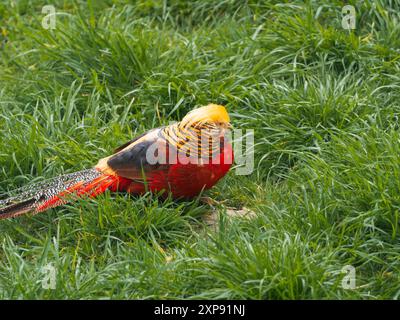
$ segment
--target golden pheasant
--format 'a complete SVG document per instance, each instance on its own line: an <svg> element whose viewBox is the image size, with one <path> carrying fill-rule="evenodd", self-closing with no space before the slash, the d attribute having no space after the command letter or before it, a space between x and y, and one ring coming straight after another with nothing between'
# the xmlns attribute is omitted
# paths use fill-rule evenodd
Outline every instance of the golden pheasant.
<svg viewBox="0 0 400 320"><path fill-rule="evenodd" d="M29 212L38 213L63 204L70 201L75 197L93 197L108 190L115 191L124 191L134 194L141 194L147 191L165 193L170 193L173 198L192 198L200 194L203 190L211 188L229 171L233 161L233 153L232 148L226 137L226 133L230 126L230 119L225 107L218 105L210 104L191 111L178 123L148 131L116 149L114 154L100 160L94 168L89 169L61 176L20 189L19 194L0 201L0 219L15 217Z"/></svg>

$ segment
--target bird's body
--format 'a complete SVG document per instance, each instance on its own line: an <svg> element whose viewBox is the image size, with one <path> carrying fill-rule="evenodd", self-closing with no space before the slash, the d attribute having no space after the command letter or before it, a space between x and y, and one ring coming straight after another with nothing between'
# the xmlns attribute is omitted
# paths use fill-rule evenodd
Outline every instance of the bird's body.
<svg viewBox="0 0 400 320"><path fill-rule="evenodd" d="M173 198L192 198L216 184L229 170L233 161L233 153L231 145L225 138L225 131L229 126L229 117L224 107L212 104L189 112L181 122L164 127L151 130L139 136L120 147L111 156L101 159L94 168L57 178L52 181L40 185L37 191L34 186L16 196L0 201L0 218L14 217L29 212L38 213L70 201L72 196L80 197L85 196L93 197L108 190L115 191L124 191L134 194L141 194L147 191L171 194Z"/></svg>

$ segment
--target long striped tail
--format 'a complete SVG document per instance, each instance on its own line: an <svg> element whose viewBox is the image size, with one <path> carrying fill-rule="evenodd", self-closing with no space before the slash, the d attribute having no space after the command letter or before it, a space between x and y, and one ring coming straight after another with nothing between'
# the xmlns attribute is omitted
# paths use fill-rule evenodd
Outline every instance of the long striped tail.
<svg viewBox="0 0 400 320"><path fill-rule="evenodd" d="M0 219L4 219L19 216L26 213L37 213L42 212L48 209L56 207L71 201L75 198L86 197L94 197L104 192L109 188L118 184L118 177L102 174L94 168L85 170L61 176L35 184L24 187L13 192L15 195L4 200L0 200Z"/></svg>

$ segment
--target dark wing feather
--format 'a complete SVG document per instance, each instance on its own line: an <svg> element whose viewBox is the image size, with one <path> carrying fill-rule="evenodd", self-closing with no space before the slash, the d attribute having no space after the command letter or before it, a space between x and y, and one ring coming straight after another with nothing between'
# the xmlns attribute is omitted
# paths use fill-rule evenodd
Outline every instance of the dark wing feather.
<svg viewBox="0 0 400 320"><path fill-rule="evenodd" d="M105 170L110 169L119 176L130 179L143 181L151 179L153 174L160 171L168 171L168 164L151 164L148 162L146 157L149 147L159 143L160 147L158 149L165 153L165 148L161 147L166 144L164 139L160 134L160 129L153 129L142 135L133 139L131 143L127 143L119 148L121 150L105 159L106 163ZM100 165L100 170L105 169L101 167L105 165Z"/></svg>

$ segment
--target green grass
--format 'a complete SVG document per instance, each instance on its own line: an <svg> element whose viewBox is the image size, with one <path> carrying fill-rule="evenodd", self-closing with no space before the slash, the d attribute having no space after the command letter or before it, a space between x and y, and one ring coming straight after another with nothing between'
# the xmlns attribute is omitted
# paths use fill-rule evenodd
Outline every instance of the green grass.
<svg viewBox="0 0 400 320"><path fill-rule="evenodd" d="M87 1L53 1L58 12L56 30L46 30L41 27L42 7L48 1L23 0L0 3L0 194L29 183L90 167L116 147L147 129L177 120L194 107L212 102L227 105L235 128L255 130L255 171L249 176L236 176L234 170L206 195L225 203L218 208L220 220L216 231L203 225L202 218L211 208L194 201L174 203L149 194L142 197L107 193L94 200L85 200L38 215L0 221L0 298L77 298L110 298L311 299L397 299L400 295L400 244L399 221L400 199L400 90L400 0L348 1L356 7L357 25L353 32L341 28L342 1L206 1L200 2L143 0L132 2L121 0ZM57 268L56 290L42 289L42 268L50 263ZM258 215L252 220L227 218L225 206L248 207ZM346 264L356 267L356 290L342 289L342 269Z"/></svg>

